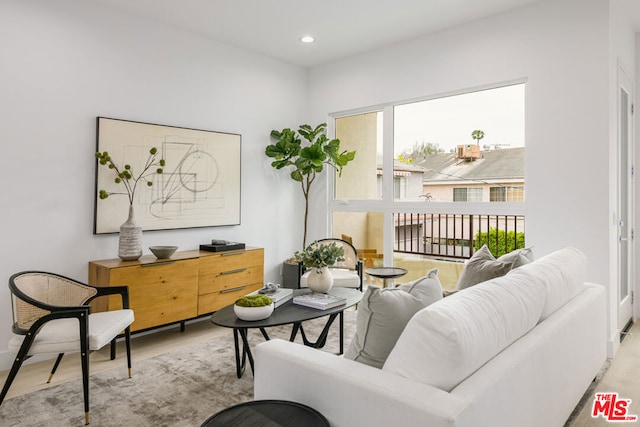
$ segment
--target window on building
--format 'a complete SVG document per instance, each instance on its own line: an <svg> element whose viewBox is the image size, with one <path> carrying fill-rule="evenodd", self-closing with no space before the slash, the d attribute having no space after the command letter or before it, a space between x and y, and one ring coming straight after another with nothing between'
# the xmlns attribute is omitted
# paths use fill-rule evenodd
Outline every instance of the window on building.
<svg viewBox="0 0 640 427"><path fill-rule="evenodd" d="M499 187L490 187L490 202L524 202L524 187L520 186L501 186Z"/></svg>
<svg viewBox="0 0 640 427"><path fill-rule="evenodd" d="M453 202L483 202L483 188L453 188Z"/></svg>
<svg viewBox="0 0 640 427"><path fill-rule="evenodd" d="M407 178L404 176L394 176L394 194L396 199L405 199L407 196Z"/></svg>

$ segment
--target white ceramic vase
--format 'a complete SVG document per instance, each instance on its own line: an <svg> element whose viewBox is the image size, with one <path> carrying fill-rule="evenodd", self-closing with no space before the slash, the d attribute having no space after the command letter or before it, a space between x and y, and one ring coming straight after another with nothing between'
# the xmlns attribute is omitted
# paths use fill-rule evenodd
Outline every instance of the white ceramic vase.
<svg viewBox="0 0 640 427"><path fill-rule="evenodd" d="M132 205L130 205L128 219L120 226L118 256L125 261L136 260L140 258L142 254L142 227L138 225L135 221L134 209Z"/></svg>
<svg viewBox="0 0 640 427"><path fill-rule="evenodd" d="M330 290L333 285L333 275L328 267L323 267L321 268L312 268L307 279L308 288L314 292L322 293L326 293Z"/></svg>

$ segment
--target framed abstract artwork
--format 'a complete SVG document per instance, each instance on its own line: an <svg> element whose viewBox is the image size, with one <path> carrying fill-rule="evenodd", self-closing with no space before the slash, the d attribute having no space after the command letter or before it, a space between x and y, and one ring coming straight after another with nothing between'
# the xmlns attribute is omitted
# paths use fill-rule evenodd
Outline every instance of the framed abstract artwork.
<svg viewBox="0 0 640 427"><path fill-rule="evenodd" d="M128 164L133 173L144 170L150 149L154 147L158 150L158 158L164 159L165 165L161 174L151 173L136 188L133 201L136 222L145 230L161 230L200 227L240 225L241 177L241 135L237 134L185 128L98 117L97 122L97 152L107 152L114 163L122 167ZM116 174L113 170L96 162L96 179L94 233L99 234L118 232L121 225L127 220L129 209L129 199L124 193L123 183L115 183ZM103 200L99 196L101 189L111 195Z"/></svg>

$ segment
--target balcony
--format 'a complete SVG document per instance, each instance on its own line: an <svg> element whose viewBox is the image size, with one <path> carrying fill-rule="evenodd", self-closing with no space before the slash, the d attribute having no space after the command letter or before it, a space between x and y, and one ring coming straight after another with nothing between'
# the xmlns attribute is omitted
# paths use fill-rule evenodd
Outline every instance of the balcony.
<svg viewBox="0 0 640 427"><path fill-rule="evenodd" d="M476 249L487 243L496 257L520 247L524 247L525 216L519 215L473 215L451 214L398 213L394 215L395 236L394 241L394 253L422 255L448 260L462 260L470 258Z"/></svg>
<svg viewBox="0 0 640 427"><path fill-rule="evenodd" d="M524 247L525 216L521 215L473 214L475 215L451 214L394 213L394 256L393 265L407 269L409 273L397 281L403 283L422 277L432 268L438 268L438 274L444 289L449 290L453 289L462 270L464 261L472 256L474 252L485 243L490 247L496 257L515 249ZM381 259L376 261L379 265L387 264Z"/></svg>

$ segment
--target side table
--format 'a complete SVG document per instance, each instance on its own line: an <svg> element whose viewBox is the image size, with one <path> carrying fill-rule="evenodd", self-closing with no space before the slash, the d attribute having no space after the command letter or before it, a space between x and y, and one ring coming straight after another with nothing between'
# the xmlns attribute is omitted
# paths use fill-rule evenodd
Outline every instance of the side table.
<svg viewBox="0 0 640 427"><path fill-rule="evenodd" d="M280 400L258 400L239 404L223 410L207 419L200 427L244 427L248 426L257 427L330 427L328 420L321 414L313 408L299 403Z"/></svg>
<svg viewBox="0 0 640 427"><path fill-rule="evenodd" d="M402 276L407 274L407 270L403 268L393 267L379 267L375 268L370 268L365 270L365 273L371 276L383 279L384 288L388 288L393 287L393 283L394 279Z"/></svg>

